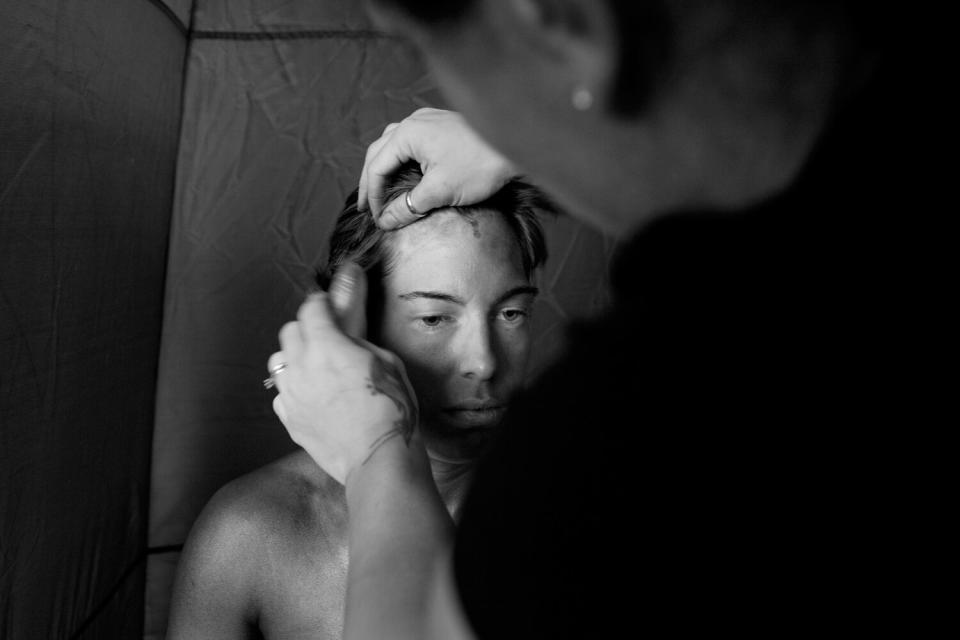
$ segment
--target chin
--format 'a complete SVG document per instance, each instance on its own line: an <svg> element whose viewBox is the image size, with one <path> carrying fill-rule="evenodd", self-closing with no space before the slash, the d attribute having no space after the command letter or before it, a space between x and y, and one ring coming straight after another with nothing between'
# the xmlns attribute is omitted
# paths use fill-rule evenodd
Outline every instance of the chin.
<svg viewBox="0 0 960 640"><path fill-rule="evenodd" d="M454 421L442 420L432 421L428 424L424 424L423 434L429 449L439 456L453 460L463 461L476 459L489 447L501 422L501 418L491 422L488 418L481 419L473 415L465 419ZM475 420L481 424L474 424Z"/></svg>

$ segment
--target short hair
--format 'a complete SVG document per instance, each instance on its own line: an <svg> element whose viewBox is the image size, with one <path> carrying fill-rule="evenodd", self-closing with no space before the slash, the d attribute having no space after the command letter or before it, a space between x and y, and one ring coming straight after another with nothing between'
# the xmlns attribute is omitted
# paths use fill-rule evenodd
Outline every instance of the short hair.
<svg viewBox="0 0 960 640"><path fill-rule="evenodd" d="M689 57L696 58L715 48L742 41L743 29L761 32L772 23L790 24L799 36L817 32L826 25L842 23L848 34L867 46L873 46L894 24L892 11L874 3L862 3L855 0L781 0L773 3L768 0L605 0L614 17L619 49L611 100L613 113L622 117L642 116L670 78L680 72ZM442 33L455 33L455 28L468 24L472 14L476 9L479 0L377 0L379 4L397 6L415 19ZM712 35L709 42L698 42L690 51L690 42L681 43L685 26L700 17L715 18L718 10L730 18L723 33Z"/></svg>
<svg viewBox="0 0 960 640"><path fill-rule="evenodd" d="M355 262L368 274L368 315L372 320L381 317L383 306L382 280L392 271L394 256L387 241L391 232L378 228L369 211L360 211L357 207L358 190L354 189L347 198L331 234L326 264L318 274L319 285L326 287L336 270L347 260ZM547 261L548 253L545 236L539 215L556 215L558 210L552 200L530 183L517 179L510 181L491 197L476 204L449 208L468 216L484 209L501 214L516 239L525 276L529 278ZM384 192L384 204L388 203L415 187L422 178L422 173L417 163L406 163L388 179Z"/></svg>

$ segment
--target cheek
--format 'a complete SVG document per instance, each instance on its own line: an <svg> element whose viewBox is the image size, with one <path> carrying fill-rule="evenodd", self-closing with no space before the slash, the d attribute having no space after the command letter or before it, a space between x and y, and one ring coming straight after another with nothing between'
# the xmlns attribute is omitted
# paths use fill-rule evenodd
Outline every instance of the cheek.
<svg viewBox="0 0 960 640"><path fill-rule="evenodd" d="M504 378L514 382L523 378L530 352L531 341L529 327L525 326L519 329L502 331L500 339L500 353L501 367Z"/></svg>
<svg viewBox="0 0 960 640"><path fill-rule="evenodd" d="M420 341L413 341L407 340L394 351L404 362L408 369L416 371L420 377L426 377L437 378L443 376L447 368L445 351L442 345Z"/></svg>
<svg viewBox="0 0 960 640"><path fill-rule="evenodd" d="M447 375L450 368L446 343L437 339L430 339L412 332L401 325L391 325L385 322L382 327L380 345L397 355L404 363L409 378L420 398L428 396L437 386L438 382Z"/></svg>
<svg viewBox="0 0 960 640"><path fill-rule="evenodd" d="M489 98L489 92L481 91L485 99L478 99L468 79L449 68L443 62L432 65L433 75L444 97L453 109L462 114L481 135L499 149L511 146L511 140L519 133L510 127L511 118L503 118L502 114Z"/></svg>

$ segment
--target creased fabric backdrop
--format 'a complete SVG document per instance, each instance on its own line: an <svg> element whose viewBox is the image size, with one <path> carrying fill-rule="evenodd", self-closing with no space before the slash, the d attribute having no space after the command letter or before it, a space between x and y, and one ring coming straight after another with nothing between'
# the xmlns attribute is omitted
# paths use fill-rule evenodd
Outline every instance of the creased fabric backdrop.
<svg viewBox="0 0 960 640"><path fill-rule="evenodd" d="M134 638L142 634L149 471L165 266L177 150L186 28L165 5L144 0L1 0L0 5L0 638L14 640L41 638Z"/></svg>
<svg viewBox="0 0 960 640"><path fill-rule="evenodd" d="M444 104L410 45L375 31L356 0L1 0L0 5L0 362L0 638L161 638L165 630L170 586L182 543L204 503L224 483L293 450L260 383L280 325L292 318L317 265L325 259L327 235L347 193L355 186L366 147L389 124L419 107ZM534 376L562 349L563 328L570 318L592 314L606 302L605 275L613 244L566 218L546 223L551 255L536 313Z"/></svg>
<svg viewBox="0 0 960 640"><path fill-rule="evenodd" d="M294 316L315 267L324 261L328 234L347 194L356 186L366 148L389 122L400 120L419 106L444 106L430 78L408 43L376 33L357 1L309 2L200 0L196 6L188 67L168 278L158 398L151 505L151 555L147 631L158 638L165 627L169 588L179 551L193 521L211 494L227 481L294 449L271 410L272 394L261 388L267 356L277 348L277 330ZM591 312L604 302L603 276L611 247L604 239L567 219L547 224L552 256L537 314L539 356L533 368L540 368L558 348L565 318Z"/></svg>

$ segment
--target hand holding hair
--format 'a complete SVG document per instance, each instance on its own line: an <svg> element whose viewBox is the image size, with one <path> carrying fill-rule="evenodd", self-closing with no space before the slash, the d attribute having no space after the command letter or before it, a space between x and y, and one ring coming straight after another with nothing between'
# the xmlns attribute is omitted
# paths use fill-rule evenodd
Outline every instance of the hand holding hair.
<svg viewBox="0 0 960 640"><path fill-rule="evenodd" d="M358 190L358 208L369 208L378 226L385 229L393 229L407 225L434 209L447 206L463 206L481 202L495 193L518 174L510 162L479 137L458 113L439 109L421 108L400 122L388 125L379 139L373 142L368 148ZM399 197L388 203L383 202L385 184L389 176L405 163L412 160L420 164L423 180L404 197Z"/></svg>

